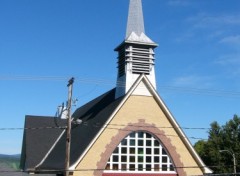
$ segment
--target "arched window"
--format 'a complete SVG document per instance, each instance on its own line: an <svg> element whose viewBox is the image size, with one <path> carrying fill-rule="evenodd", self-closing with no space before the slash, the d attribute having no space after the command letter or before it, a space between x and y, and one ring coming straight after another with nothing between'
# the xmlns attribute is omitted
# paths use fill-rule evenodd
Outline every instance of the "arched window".
<svg viewBox="0 0 240 176"><path fill-rule="evenodd" d="M130 133L127 137L123 139L113 152L109 159L105 168L105 173L112 172L139 172L146 173L144 172L163 173L176 173L175 169L170 157L164 148L161 144L160 141L150 134L149 133L138 131L140 132L134 132Z"/></svg>

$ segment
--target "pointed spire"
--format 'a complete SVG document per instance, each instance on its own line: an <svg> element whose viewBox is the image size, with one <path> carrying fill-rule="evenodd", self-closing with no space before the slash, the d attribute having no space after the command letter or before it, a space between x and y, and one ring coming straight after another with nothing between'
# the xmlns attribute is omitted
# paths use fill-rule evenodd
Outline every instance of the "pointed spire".
<svg viewBox="0 0 240 176"><path fill-rule="evenodd" d="M129 10L128 19L126 35L126 39L130 36L132 32L134 32L139 36L143 33L145 33L144 24L143 14L142 9L142 1L140 0L130 0Z"/></svg>
<svg viewBox="0 0 240 176"><path fill-rule="evenodd" d="M116 98L120 97L126 94L130 89L139 76L143 74L149 79L154 88L156 88L155 69L154 70L155 60L155 55L154 50L157 46L157 44L153 42L150 38L145 35L144 22L142 8L142 0L130 0L129 7L128 21L127 26L126 37L124 41L114 50L118 52L118 73L116 90L115 97ZM141 95L145 95L145 93L141 92Z"/></svg>

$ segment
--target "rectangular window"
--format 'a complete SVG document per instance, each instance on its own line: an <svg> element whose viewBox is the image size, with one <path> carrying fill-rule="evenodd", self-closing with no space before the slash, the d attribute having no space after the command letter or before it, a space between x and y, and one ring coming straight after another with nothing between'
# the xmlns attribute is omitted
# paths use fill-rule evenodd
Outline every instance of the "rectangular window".
<svg viewBox="0 0 240 176"><path fill-rule="evenodd" d="M121 162L127 162L127 156L121 156Z"/></svg>
<svg viewBox="0 0 240 176"><path fill-rule="evenodd" d="M143 171L143 165L142 164L138 164L138 169L139 171Z"/></svg>
<svg viewBox="0 0 240 176"><path fill-rule="evenodd" d="M122 140L121 144L124 146L128 145L127 144L127 139L123 139L125 140Z"/></svg>
<svg viewBox="0 0 240 176"><path fill-rule="evenodd" d="M118 154L117 156L113 156L113 162L118 162Z"/></svg>
<svg viewBox="0 0 240 176"><path fill-rule="evenodd" d="M135 148L130 148L130 154L135 154Z"/></svg>
<svg viewBox="0 0 240 176"><path fill-rule="evenodd" d="M143 155L144 153L144 152L143 148L138 148L138 153L139 155Z"/></svg>
<svg viewBox="0 0 240 176"><path fill-rule="evenodd" d="M151 171L151 169L152 169L150 164L147 164L146 167L146 171Z"/></svg>
<svg viewBox="0 0 240 176"><path fill-rule="evenodd" d="M160 152L158 148L155 148L154 150L154 154L160 154Z"/></svg>
<svg viewBox="0 0 240 176"><path fill-rule="evenodd" d="M121 150L122 155L123 154L127 154L127 148L126 147L122 147Z"/></svg>
<svg viewBox="0 0 240 176"><path fill-rule="evenodd" d="M127 164L123 164L122 163L121 168L123 171L127 170Z"/></svg>
<svg viewBox="0 0 240 176"><path fill-rule="evenodd" d="M135 169L135 164L130 164L129 167L131 168L128 168L132 171L136 170Z"/></svg>
<svg viewBox="0 0 240 176"><path fill-rule="evenodd" d="M143 156L138 156L138 161L139 163L143 163Z"/></svg>
<svg viewBox="0 0 240 176"><path fill-rule="evenodd" d="M151 154L152 153L152 149L150 148L146 148L146 154Z"/></svg>
<svg viewBox="0 0 240 176"><path fill-rule="evenodd" d="M150 140L146 140L146 146L152 146L152 141Z"/></svg>
<svg viewBox="0 0 240 176"><path fill-rule="evenodd" d="M152 159L151 161L151 156L147 156L146 158L146 162L149 163L151 163Z"/></svg>
<svg viewBox="0 0 240 176"><path fill-rule="evenodd" d="M150 134L146 133L146 138L148 139L149 138L150 140L152 136Z"/></svg>
<svg viewBox="0 0 240 176"><path fill-rule="evenodd" d="M135 156L130 156L130 162L135 162Z"/></svg>
<svg viewBox="0 0 240 176"><path fill-rule="evenodd" d="M138 140L138 146L143 146L143 140Z"/></svg>
<svg viewBox="0 0 240 176"><path fill-rule="evenodd" d="M167 171L168 168L167 165L162 165L162 171Z"/></svg>
<svg viewBox="0 0 240 176"><path fill-rule="evenodd" d="M111 169L115 170L118 170L118 164L113 164L113 168Z"/></svg>
<svg viewBox="0 0 240 176"><path fill-rule="evenodd" d="M142 132L138 132L138 138L143 138L143 134L145 133Z"/></svg>
<svg viewBox="0 0 240 176"><path fill-rule="evenodd" d="M135 141L136 140L132 139L130 141L130 146L135 146Z"/></svg>
<svg viewBox="0 0 240 176"><path fill-rule="evenodd" d="M159 164L154 164L154 171L159 171L160 169Z"/></svg>
<svg viewBox="0 0 240 176"><path fill-rule="evenodd" d="M154 160L155 163L159 163L159 161L160 161L158 156L156 156L155 155Z"/></svg>
<svg viewBox="0 0 240 176"><path fill-rule="evenodd" d="M168 157L164 156L162 158L162 163L167 163L167 158Z"/></svg>

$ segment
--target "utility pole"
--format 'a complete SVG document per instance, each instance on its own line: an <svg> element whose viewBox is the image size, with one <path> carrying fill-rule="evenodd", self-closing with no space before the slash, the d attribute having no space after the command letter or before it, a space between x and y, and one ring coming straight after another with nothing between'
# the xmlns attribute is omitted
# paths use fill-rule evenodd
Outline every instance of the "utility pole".
<svg viewBox="0 0 240 176"><path fill-rule="evenodd" d="M72 89L74 81L74 80L73 76L68 82L68 86L67 84L68 90L68 94L67 111L67 121L66 136L67 134L66 141L66 148L65 165L65 176L69 176L69 171L70 155L70 151L71 135L71 114L72 98Z"/></svg>

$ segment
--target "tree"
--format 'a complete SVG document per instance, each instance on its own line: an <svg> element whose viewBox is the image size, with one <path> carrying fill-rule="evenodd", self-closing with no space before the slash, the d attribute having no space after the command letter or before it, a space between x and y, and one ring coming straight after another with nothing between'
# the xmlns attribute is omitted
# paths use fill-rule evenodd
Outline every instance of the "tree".
<svg viewBox="0 0 240 176"><path fill-rule="evenodd" d="M230 153L234 153L236 158L236 166L240 161L240 117L234 114L233 118L228 121L225 125L221 126L216 122L216 121L210 124L210 129L208 132L209 136L207 141L201 140L196 143L195 143L194 147L195 149L206 165L210 167L214 172L215 173L233 173L233 157ZM221 152L220 154L220 150L226 150L230 152ZM237 166L237 173L238 172L240 172L240 167Z"/></svg>

